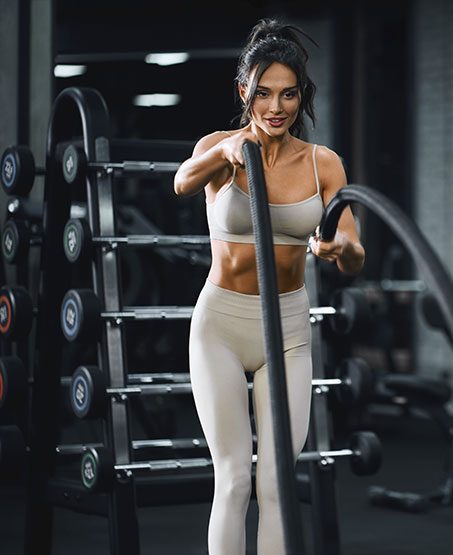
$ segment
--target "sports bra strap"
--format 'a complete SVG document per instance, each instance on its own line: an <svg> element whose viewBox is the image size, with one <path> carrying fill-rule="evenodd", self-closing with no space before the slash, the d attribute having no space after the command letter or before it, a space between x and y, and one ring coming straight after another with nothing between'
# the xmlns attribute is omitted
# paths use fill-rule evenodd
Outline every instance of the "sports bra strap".
<svg viewBox="0 0 453 555"><path fill-rule="evenodd" d="M317 144L314 144L313 147L313 161L314 171L318 194L320 194L320 187L318 175L316 160L316 156L315 156Z"/></svg>

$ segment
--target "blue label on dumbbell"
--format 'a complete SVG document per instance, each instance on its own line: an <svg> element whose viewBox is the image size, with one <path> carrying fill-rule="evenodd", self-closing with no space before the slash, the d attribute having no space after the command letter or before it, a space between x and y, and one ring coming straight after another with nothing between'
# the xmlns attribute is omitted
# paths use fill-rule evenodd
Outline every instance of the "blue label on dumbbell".
<svg viewBox="0 0 453 555"><path fill-rule="evenodd" d="M78 331L79 321L78 316L78 312L76 304L72 298L67 299L63 306L62 315L62 321L63 329L66 335L71 337L76 335Z"/></svg>
<svg viewBox="0 0 453 555"><path fill-rule="evenodd" d="M83 413L87 406L89 398L88 392L89 390L89 384L84 376L77 376L72 385L71 397L73 405L76 411Z"/></svg>
<svg viewBox="0 0 453 555"><path fill-rule="evenodd" d="M15 180L16 172L16 163L14 158L11 154L7 154L4 159L2 170L2 180L5 187L11 187Z"/></svg>

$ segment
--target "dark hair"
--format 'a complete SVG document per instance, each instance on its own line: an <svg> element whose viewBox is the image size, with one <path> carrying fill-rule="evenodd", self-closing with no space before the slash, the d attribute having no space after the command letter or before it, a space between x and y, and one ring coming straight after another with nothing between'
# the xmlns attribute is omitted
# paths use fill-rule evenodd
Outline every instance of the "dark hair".
<svg viewBox="0 0 453 555"><path fill-rule="evenodd" d="M303 116L305 112L311 118L314 127L316 118L314 112L313 101L316 90L316 86L308 76L306 66L308 59L308 53L298 35L303 34L314 44L319 47L317 43L303 31L297 27L289 24L285 24L275 19L261 19L253 28L250 33L246 44L239 58L235 83L236 100L240 100L237 89L238 84L244 86L248 84L249 75L253 68L257 67L249 91L249 95L242 107L242 113L240 117L240 127L247 125L251 119L251 112L257 86L262 75L272 63L277 62L287 66L295 72L299 89L301 93L301 103L298 115L290 130L292 134L298 136L305 130Z"/></svg>

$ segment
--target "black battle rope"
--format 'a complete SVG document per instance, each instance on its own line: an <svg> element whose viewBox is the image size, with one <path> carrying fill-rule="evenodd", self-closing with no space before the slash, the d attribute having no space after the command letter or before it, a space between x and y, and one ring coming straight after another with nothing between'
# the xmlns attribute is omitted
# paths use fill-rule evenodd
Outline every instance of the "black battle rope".
<svg viewBox="0 0 453 555"><path fill-rule="evenodd" d="M354 202L361 204L368 208L385 222L400 240L409 252L423 275L427 286L437 301L451 335L453 334L453 281L428 241L414 222L392 201L377 191L368 187L360 185L349 185L336 193L326 208L320 226L320 238L327 241L332 240L335 234L339 218L343 210L349 203Z"/></svg>
<svg viewBox="0 0 453 555"><path fill-rule="evenodd" d="M287 394L280 311L273 245L273 239L265 180L260 150L256 143L246 140L242 148L249 187L252 222L256 241L257 270L262 311L266 358L268 369L278 486L285 540L285 555L300 555L305 554L298 501L296 495L295 472Z"/></svg>

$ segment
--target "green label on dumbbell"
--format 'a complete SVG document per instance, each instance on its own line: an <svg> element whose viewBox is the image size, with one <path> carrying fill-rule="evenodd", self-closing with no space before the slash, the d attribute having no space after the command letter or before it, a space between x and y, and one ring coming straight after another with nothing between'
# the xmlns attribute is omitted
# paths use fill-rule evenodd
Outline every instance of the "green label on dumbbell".
<svg viewBox="0 0 453 555"><path fill-rule="evenodd" d="M10 230L8 230L4 232L3 237L3 253L5 257L5 258L9 258L14 254L15 248L15 240L14 236Z"/></svg>
<svg viewBox="0 0 453 555"><path fill-rule="evenodd" d="M97 478L97 463L95 458L92 453L85 453L82 459L81 467L82 473L82 482L85 487L89 489L93 488Z"/></svg>

